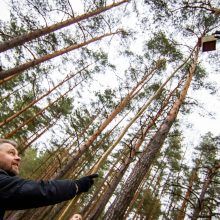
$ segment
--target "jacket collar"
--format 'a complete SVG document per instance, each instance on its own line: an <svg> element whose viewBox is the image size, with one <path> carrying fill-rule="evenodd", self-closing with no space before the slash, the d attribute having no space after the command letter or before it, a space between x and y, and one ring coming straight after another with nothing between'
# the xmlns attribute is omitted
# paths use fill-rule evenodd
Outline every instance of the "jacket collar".
<svg viewBox="0 0 220 220"><path fill-rule="evenodd" d="M9 175L6 171L0 168L0 173L2 173L8 175Z"/></svg>

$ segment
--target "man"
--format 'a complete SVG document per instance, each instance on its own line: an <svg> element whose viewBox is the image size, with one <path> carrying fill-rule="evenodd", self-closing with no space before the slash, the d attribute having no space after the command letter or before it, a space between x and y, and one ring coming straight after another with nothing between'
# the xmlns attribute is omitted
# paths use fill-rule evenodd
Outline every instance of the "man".
<svg viewBox="0 0 220 220"><path fill-rule="evenodd" d="M2 220L5 212L5 210L18 210L25 209L34 208L51 205L65 201L73 198L74 196L83 192L87 192L94 182L94 178L98 177L97 173L92 175L83 177L77 180L72 180L68 179L64 180L38 181L33 181L16 177L19 173L19 168L21 159L16 148L17 144L13 141L5 139L0 139L0 220Z"/></svg>

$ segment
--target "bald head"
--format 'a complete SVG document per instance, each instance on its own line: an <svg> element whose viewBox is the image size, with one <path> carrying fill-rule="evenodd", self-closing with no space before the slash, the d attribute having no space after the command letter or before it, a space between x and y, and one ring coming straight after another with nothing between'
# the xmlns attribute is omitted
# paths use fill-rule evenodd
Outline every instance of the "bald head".
<svg viewBox="0 0 220 220"><path fill-rule="evenodd" d="M1 149L1 145L6 143L9 144L10 144L16 148L17 148L18 145L15 141L7 139L1 139L0 137L0 147Z"/></svg>

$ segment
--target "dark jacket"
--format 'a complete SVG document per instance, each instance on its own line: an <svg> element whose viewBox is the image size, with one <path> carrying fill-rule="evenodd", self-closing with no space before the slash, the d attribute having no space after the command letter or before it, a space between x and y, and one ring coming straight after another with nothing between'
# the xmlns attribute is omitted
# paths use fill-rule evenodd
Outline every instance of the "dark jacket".
<svg viewBox="0 0 220 220"><path fill-rule="evenodd" d="M4 215L5 210L20 210L24 209L35 208L43 206L52 205L73 198L76 194L77 187L74 180L62 180L40 181L33 181L20 178L16 176L11 176L6 172L0 168L0 220L2 220Z"/></svg>

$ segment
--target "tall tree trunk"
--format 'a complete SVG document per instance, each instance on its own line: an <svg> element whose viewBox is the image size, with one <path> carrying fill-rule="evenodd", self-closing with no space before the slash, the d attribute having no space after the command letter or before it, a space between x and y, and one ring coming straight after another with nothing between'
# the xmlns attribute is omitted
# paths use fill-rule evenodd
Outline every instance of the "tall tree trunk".
<svg viewBox="0 0 220 220"><path fill-rule="evenodd" d="M217 173L217 172L220 167L220 162L217 163L219 164L217 164L209 170L207 174L204 182L203 185L202 189L197 202L195 206L195 207L191 220L195 220L199 218L199 215L202 210L203 210L204 206L205 195L211 182L213 178Z"/></svg>
<svg viewBox="0 0 220 220"><path fill-rule="evenodd" d="M38 112L32 117L28 119L18 126L12 131L7 134L6 134L4 138L9 138L13 136L15 134L26 125L33 121L38 116L43 114L43 112L44 112L55 103L62 99L63 98L75 87L79 84L82 82L80 82L70 88L62 95L61 95L54 101L50 103L45 107Z"/></svg>
<svg viewBox="0 0 220 220"><path fill-rule="evenodd" d="M67 162L67 163L64 168L59 171L54 177L55 178L60 178L64 176L66 172L68 172L69 169L74 169L75 166L78 160L86 151L93 143L102 132L112 121L127 105L130 101L137 93L136 93L140 86L143 85L143 84L151 74L153 74L156 69L157 68L153 68L150 72L150 73L145 76L141 81L137 83L133 89L127 94L117 106L104 121L93 134L94 135L90 136L86 142L80 146L79 145L79 150L73 155L71 160Z"/></svg>
<svg viewBox="0 0 220 220"><path fill-rule="evenodd" d="M169 101L169 100L176 89L174 89L169 95L157 113L154 118L151 119L151 120L145 128L138 133L142 133L141 134L134 147L132 147L132 151L127 156L123 163L117 171L115 175L110 183L108 183L108 187L101 197L96 203L95 207L94 207L88 212L87 213L85 217L89 219L97 219L101 214L103 210L113 193L122 178L128 167L133 160L136 155L146 136L151 127L153 126L163 110L167 105ZM97 166L95 164L95 170L97 170Z"/></svg>
<svg viewBox="0 0 220 220"><path fill-rule="evenodd" d="M19 85L20 87L15 89L14 91L10 92L7 93L7 95L0 97L0 102L4 101L2 100L7 100L10 96L14 95L20 91L18 90L24 90L26 86L27 86L32 83L29 82L27 83L26 83L23 85ZM36 76L36 81L38 79Z"/></svg>
<svg viewBox="0 0 220 220"><path fill-rule="evenodd" d="M25 144L23 148L19 151L19 153L23 153L29 146L41 136L48 130L53 126L55 125L62 115L60 112L57 117L54 121L47 123L49 124L45 127L44 128L41 132L36 135L32 140Z"/></svg>
<svg viewBox="0 0 220 220"><path fill-rule="evenodd" d="M40 98L35 99L26 106L20 110L9 117L5 119L1 122L0 121L0 126L2 126L11 121L15 118L17 117L28 109L32 107L35 104L41 100L45 97L47 96L60 86L62 85L69 80L75 76L82 71L86 69L89 65L87 65L87 66L80 70L76 73L66 77L66 78L51 89L46 92L46 93L39 97Z"/></svg>
<svg viewBox="0 0 220 220"><path fill-rule="evenodd" d="M11 69L3 71L0 72L0 80L4 80L4 79L8 80L5 78L15 76L30 68L34 67L39 64L43 62L47 61L51 59L69 52L73 50L78 49L89 44L102 39L102 38L106 37L120 33L120 31L118 31L111 33L107 33L97 37L95 37L89 40L82 43L76 44L74 44L70 46L46 55L37 59L35 59L26 63L20 65Z"/></svg>
<svg viewBox="0 0 220 220"><path fill-rule="evenodd" d="M136 211L137 209L137 211L141 209L141 205L142 206L146 195L150 189L150 188L152 185L152 184L156 177L158 170L159 172L159 167L158 167L150 181L146 189L144 189L143 197L142 198L137 206ZM136 191L132 200L124 216L125 217L126 215L126 219L132 209L134 205L137 200L137 199L140 194L141 190L143 187L144 186L140 187L139 188L141 189ZM138 218L138 212L136 212L134 216L134 219ZM145 181L144 178L141 184L144 185Z"/></svg>
<svg viewBox="0 0 220 220"><path fill-rule="evenodd" d="M123 219L123 216L135 192L143 178L144 174L148 171L156 156L159 153L164 141L167 136L170 129L176 118L180 108L186 96L189 87L192 80L193 75L196 69L198 57L198 53L199 51L197 46L196 48L195 57L188 74L187 79L178 99L175 102L173 106L162 124L159 129L151 140L146 149L147 149L142 155L139 161L132 171L128 178L126 186L116 198L112 204L109 208L104 218L106 220L119 220Z"/></svg>
<svg viewBox="0 0 220 220"><path fill-rule="evenodd" d="M70 19L60 22L57 23L48 27L47 27L33 31L29 33L25 34L21 36L16 37L10 40L0 43L0 52L2 52L12 48L23 44L27 42L32 40L50 33L62 28L66 27L70 25L97 15L110 9L120 5L124 3L130 1L128 0L123 0L121 1L112 3L112 4L102 7L99 8L95 10L79 16L70 18Z"/></svg>
<svg viewBox="0 0 220 220"><path fill-rule="evenodd" d="M193 169L191 175L189 179L189 182L186 193L185 194L183 202L182 202L180 210L179 209L178 214L176 218L174 219L179 220L184 220L186 212L186 210L188 203L189 200L192 192L192 188L194 183L197 176L197 174L199 163L197 163L196 167Z"/></svg>
<svg viewBox="0 0 220 220"><path fill-rule="evenodd" d="M97 172L98 169L101 165L106 160L108 156L118 144L124 136L128 130L132 125L146 110L149 106L160 94L162 90L165 86L172 78L176 73L177 70L175 70L165 81L157 90L147 101L127 125L123 130L117 139L103 154L99 160L94 168L94 172ZM178 83L177 87L178 87L180 83ZM175 89L172 91L175 91L176 87ZM170 98L169 96L168 100ZM181 80L180 81L181 83Z"/></svg>

